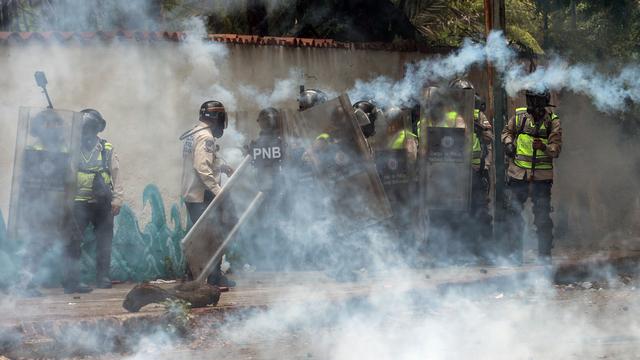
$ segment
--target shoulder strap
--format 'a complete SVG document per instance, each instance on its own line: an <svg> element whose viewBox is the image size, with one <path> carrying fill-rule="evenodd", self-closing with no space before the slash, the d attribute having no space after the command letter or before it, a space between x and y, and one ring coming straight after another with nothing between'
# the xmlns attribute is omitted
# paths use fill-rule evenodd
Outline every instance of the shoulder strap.
<svg viewBox="0 0 640 360"><path fill-rule="evenodd" d="M518 128L517 130L517 134L522 134L524 131L526 120L527 120L526 115L527 114L526 110L527 109L523 110L519 108L519 109L516 110L516 124ZM518 123L519 120L519 125Z"/></svg>

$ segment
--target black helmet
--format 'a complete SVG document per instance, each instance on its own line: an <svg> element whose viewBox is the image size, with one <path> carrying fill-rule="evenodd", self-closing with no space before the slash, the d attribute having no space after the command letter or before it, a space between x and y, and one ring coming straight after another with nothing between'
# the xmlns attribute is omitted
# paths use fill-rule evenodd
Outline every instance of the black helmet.
<svg viewBox="0 0 640 360"><path fill-rule="evenodd" d="M550 91L545 88L541 90L535 89L527 89L525 93L527 105L527 108L533 109L538 108L542 108L554 105L550 105L551 96Z"/></svg>
<svg viewBox="0 0 640 360"><path fill-rule="evenodd" d="M101 114L101 113L94 109L88 108L80 111L83 115L83 119L85 122L83 127L94 129L98 132L102 132L106 127L106 121Z"/></svg>
<svg viewBox="0 0 640 360"><path fill-rule="evenodd" d="M323 103L327 101L327 95L323 92L319 90L315 89L307 89L301 91L298 100L299 106L299 110L302 111L310 108L316 105Z"/></svg>
<svg viewBox="0 0 640 360"><path fill-rule="evenodd" d="M478 94L476 93L474 97L475 99L474 109L480 110L481 112L485 112L486 110L486 103L484 99Z"/></svg>
<svg viewBox="0 0 640 360"><path fill-rule="evenodd" d="M473 91L474 87L473 84L469 81L465 79L459 78L453 80L449 83L449 87L451 88L458 89L472 89Z"/></svg>
<svg viewBox="0 0 640 360"><path fill-rule="evenodd" d="M375 121L377 118L378 108L374 105L372 101L360 101L352 105L356 113L356 117L363 133L366 138L373 136L375 133Z"/></svg>
<svg viewBox="0 0 640 360"><path fill-rule="evenodd" d="M362 100L364 101L359 101L354 104L353 106L354 110L358 110L358 109L364 112L368 117L371 122L375 122L375 121L377 117L378 109L376 105L371 101Z"/></svg>
<svg viewBox="0 0 640 360"><path fill-rule="evenodd" d="M257 120L259 127L263 130L276 130L279 126L278 122L279 118L279 111L271 106L260 111Z"/></svg>
<svg viewBox="0 0 640 360"><path fill-rule="evenodd" d="M217 125L221 125L224 130L227 126L227 115L224 106L221 102L212 100L213 101L207 101L202 104L199 111L199 119L202 121L209 122Z"/></svg>

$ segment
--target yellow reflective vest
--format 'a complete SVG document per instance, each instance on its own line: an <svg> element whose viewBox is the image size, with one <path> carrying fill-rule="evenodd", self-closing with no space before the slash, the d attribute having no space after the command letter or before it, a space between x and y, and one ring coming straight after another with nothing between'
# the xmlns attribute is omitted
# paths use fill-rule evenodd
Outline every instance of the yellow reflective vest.
<svg viewBox="0 0 640 360"><path fill-rule="evenodd" d="M110 172L110 165L113 147L111 143L104 141L105 142L100 141L101 145L96 147L87 159L81 152L77 175L77 190L76 192L75 201L79 201L86 202L94 200L93 187L93 181L96 174L100 174L107 185L112 186L112 180ZM104 148L106 157L103 161L103 156L102 145Z"/></svg>
<svg viewBox="0 0 640 360"><path fill-rule="evenodd" d="M408 135L409 138L417 139L417 137L413 132L406 130L402 130L397 133L395 137L391 138L389 144L388 143L388 148L392 150L404 150L405 148L405 141Z"/></svg>
<svg viewBox="0 0 640 360"><path fill-rule="evenodd" d="M442 127L451 128L456 127L456 121L458 117L458 113L455 111L451 111L446 113L446 118L444 122L440 124L435 124L434 125L433 120L426 120L427 122L427 126L430 127ZM421 122L426 119L422 119L418 121L417 126L417 137L419 138L420 137L421 127Z"/></svg>
<svg viewBox="0 0 640 360"><path fill-rule="evenodd" d="M551 127L551 123L560 117L552 113L550 115L550 121L543 121L539 129L536 134L536 125L531 116L527 116L527 108L517 108L515 117L516 137L515 139L516 151L514 162L517 166L526 169L532 169L534 151L533 146L534 139L539 138L546 145L548 145L548 138ZM536 151L535 168L542 170L549 170L553 168L552 158L542 151Z"/></svg>

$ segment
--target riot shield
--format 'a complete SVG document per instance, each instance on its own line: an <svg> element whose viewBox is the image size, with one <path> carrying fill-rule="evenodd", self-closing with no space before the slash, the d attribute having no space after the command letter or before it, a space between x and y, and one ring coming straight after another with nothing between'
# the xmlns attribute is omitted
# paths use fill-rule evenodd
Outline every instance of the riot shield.
<svg viewBox="0 0 640 360"><path fill-rule="evenodd" d="M396 189L406 189L413 179L413 171L414 165L417 155L417 136L411 132L411 120L409 110L394 109L393 111L389 111L385 114L379 114L376 123L376 133L370 140L373 147L376 166L385 190L390 199L393 197L392 193L397 193Z"/></svg>
<svg viewBox="0 0 640 360"><path fill-rule="evenodd" d="M201 216L192 227L182 241L182 248L187 261L190 272L195 279L208 276L212 269L211 264L219 261L223 250L235 237L242 236L244 230L242 226L250 219L262 200L262 194L259 190L252 172L250 156L246 156L242 162Z"/></svg>
<svg viewBox="0 0 640 360"><path fill-rule="evenodd" d="M373 158L347 95L343 95L337 98L299 113L291 130L300 143L295 146L305 149L301 162L309 164L314 177L319 185L326 204L325 210L331 214L333 229L339 236L355 232L363 227L376 223L391 216L391 209L378 175Z"/></svg>
<svg viewBox="0 0 640 360"><path fill-rule="evenodd" d="M428 210L440 210L463 211L468 210L470 204L471 182L471 167L474 98L472 90L427 88L425 92L418 127L419 145L418 168L420 173L419 178L419 184L421 195L421 204Z"/></svg>
<svg viewBox="0 0 640 360"><path fill-rule="evenodd" d="M82 121L82 115L71 111L21 107L19 114L19 119L15 150L8 224L8 232L10 239L24 242L27 246L28 262L31 257L41 253L40 248L50 249L62 246L66 242L75 192L77 158L79 149Z"/></svg>
<svg viewBox="0 0 640 360"><path fill-rule="evenodd" d="M262 190L267 191L275 189L282 171L282 166L285 154L285 144L283 124L287 121L283 120L287 115L285 111L273 109L278 112L273 114L273 117L262 119L258 116L258 124L260 129L256 139L250 142L249 147L249 154L252 158L252 164L256 170L256 174L261 178L256 183Z"/></svg>
<svg viewBox="0 0 640 360"><path fill-rule="evenodd" d="M402 249L408 249L415 245L415 226L418 212L414 210L418 205L416 200L415 165L417 154L417 137L411 130L411 115L408 109L393 108L378 114L376 122L376 134L368 140L372 143L377 169L393 212L393 217L391 223L397 233L398 240L397 244Z"/></svg>

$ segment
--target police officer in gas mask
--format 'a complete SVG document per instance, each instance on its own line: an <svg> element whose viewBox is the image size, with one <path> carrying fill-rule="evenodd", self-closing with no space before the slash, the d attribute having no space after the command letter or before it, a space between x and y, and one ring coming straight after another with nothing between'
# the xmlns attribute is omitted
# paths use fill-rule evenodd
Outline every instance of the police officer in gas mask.
<svg viewBox="0 0 640 360"><path fill-rule="evenodd" d="M219 148L216 141L223 136L227 123L227 114L223 104L218 101L213 100L204 102L201 106L199 112L199 121L196 126L182 135L179 139L184 141L183 150L182 194L191 222L195 224L205 210L222 189L220 182L222 173L231 176L234 169L220 160L217 155ZM212 285L225 286L235 286L235 282L222 275L219 263L207 281Z"/></svg>
<svg viewBox="0 0 640 360"><path fill-rule="evenodd" d="M96 287L104 289L111 288L110 270L114 220L114 216L118 215L123 202L123 190L120 178L120 169L118 157L112 144L97 135L106 128L106 121L99 111L92 109L81 110L84 122L82 132L77 178L76 194L74 203L71 239L67 249L69 260L64 282L65 293L85 293L92 290L80 281L80 259L83 236L88 225L92 223L96 241Z"/></svg>

